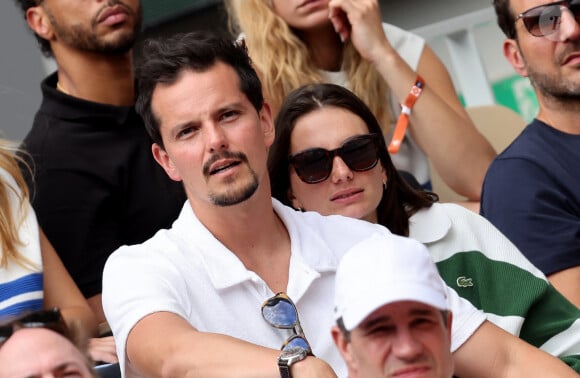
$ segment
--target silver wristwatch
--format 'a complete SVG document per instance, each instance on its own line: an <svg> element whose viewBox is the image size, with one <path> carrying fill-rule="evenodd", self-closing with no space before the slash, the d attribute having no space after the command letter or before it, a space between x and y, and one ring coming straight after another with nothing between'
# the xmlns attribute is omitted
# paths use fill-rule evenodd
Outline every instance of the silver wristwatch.
<svg viewBox="0 0 580 378"><path fill-rule="evenodd" d="M288 348L282 351L282 352L278 359L278 365L280 373L281 378L291 378L291 374L290 369L291 365L302 360L306 358L309 352L303 348L294 347L292 348Z"/></svg>

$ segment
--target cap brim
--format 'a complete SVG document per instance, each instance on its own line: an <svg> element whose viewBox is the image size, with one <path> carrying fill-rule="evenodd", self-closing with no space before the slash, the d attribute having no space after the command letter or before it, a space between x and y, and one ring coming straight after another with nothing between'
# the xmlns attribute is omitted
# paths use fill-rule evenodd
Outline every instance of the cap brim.
<svg viewBox="0 0 580 378"><path fill-rule="evenodd" d="M342 317L346 330L351 330L356 327L373 312L382 306L396 302L403 301L416 301L431 306L440 310L448 310L448 305L444 295L438 289L415 282L407 282L399 287L382 290L377 290L371 295L350 296L357 299L348 305L348 309L344 309L344 311L337 313L337 317Z"/></svg>

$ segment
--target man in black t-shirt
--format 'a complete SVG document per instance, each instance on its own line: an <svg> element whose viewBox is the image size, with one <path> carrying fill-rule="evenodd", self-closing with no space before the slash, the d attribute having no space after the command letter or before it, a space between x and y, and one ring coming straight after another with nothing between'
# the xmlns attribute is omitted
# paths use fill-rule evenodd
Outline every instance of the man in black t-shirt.
<svg viewBox="0 0 580 378"><path fill-rule="evenodd" d="M46 78L41 85L43 100L32 127L22 146L31 156L35 176L30 178L33 205L41 226L101 322L105 321L101 305L102 271L107 257L121 245L139 243L149 238L159 229L169 227L178 214L185 199L181 185L168 179L151 155L151 143L140 117L134 112L135 88L132 55L132 48L140 30L142 16L140 0L119 0L83 2L16 0L24 12L28 25L34 33L44 54L56 60L58 70Z"/></svg>

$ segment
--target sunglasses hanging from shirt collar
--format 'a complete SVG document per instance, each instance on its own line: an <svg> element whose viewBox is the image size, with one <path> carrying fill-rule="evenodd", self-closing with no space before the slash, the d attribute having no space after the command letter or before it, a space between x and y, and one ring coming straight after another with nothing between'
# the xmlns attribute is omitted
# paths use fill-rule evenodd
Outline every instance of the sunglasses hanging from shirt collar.
<svg viewBox="0 0 580 378"><path fill-rule="evenodd" d="M305 336L300 323L296 306L286 293L280 292L265 301L261 308L261 312L264 319L273 327L281 329L288 329L293 331L293 335L286 340L282 345L281 350L297 347L306 350L308 354L313 355L310 345Z"/></svg>

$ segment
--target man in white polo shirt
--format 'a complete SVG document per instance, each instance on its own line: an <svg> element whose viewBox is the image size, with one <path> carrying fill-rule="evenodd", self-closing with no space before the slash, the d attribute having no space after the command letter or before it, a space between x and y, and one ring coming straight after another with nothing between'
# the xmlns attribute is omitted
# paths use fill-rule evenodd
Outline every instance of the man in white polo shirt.
<svg viewBox="0 0 580 378"><path fill-rule="evenodd" d="M143 118L153 140L152 153L171 179L183 182L188 199L171 229L160 231L145 243L120 248L107 260L103 281L103 307L114 334L123 377L153 376L250 377L345 377L347 369L334 345L329 330L333 323L334 273L339 260L350 247L374 235L390 240L394 249L404 253L403 243L419 243L393 234L382 226L344 217L325 217L313 212L300 213L272 199L267 166L268 152L275 136L271 111L261 92L261 84L244 46L208 32L196 32L147 43L143 51L143 63L138 70L139 94L136 107ZM486 321L484 315L456 294L450 299L454 314L452 345L457 374L461 376L534 376L549 369L552 376L577 377L566 365L554 357L527 344ZM280 351L289 339L285 332L265 321L261 314L262 302L282 291L294 302L301 323L290 326L297 333L303 330L315 354L293 358Z"/></svg>

